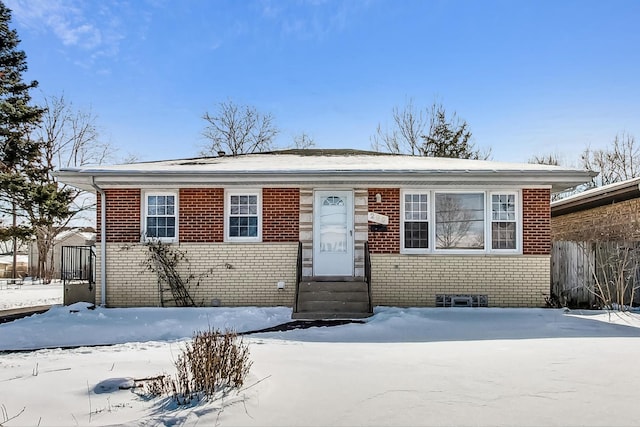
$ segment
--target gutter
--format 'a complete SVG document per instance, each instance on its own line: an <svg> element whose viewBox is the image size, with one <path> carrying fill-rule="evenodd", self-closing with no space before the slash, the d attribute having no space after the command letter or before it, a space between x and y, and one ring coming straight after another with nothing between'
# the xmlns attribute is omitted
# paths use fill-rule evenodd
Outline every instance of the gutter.
<svg viewBox="0 0 640 427"><path fill-rule="evenodd" d="M467 185L547 185L553 187L553 192L561 191L587 182L592 175L584 171L530 171L486 170L434 170L428 171L406 170L401 171L385 170L372 171L368 170L349 171L336 169L331 171L248 171L244 170L230 171L185 171L181 170L153 171L140 170L136 171L79 171L65 170L60 173L61 180L73 186L89 188L92 184L89 178L97 177L106 188L121 186L160 186L169 184L183 186L196 185L289 185L293 182L298 184L349 185L361 184L388 185L406 184L411 185L450 185L453 181Z"/></svg>
<svg viewBox="0 0 640 427"><path fill-rule="evenodd" d="M101 270L100 268L101 276L101 300L100 304L102 307L106 307L106 193L95 182L95 176L91 176L91 185L101 197L101 213L100 211L101 219L101 239L100 243L101 253L100 262Z"/></svg>
<svg viewBox="0 0 640 427"><path fill-rule="evenodd" d="M615 203L619 203L628 200L640 198L640 178L635 178L630 180L607 185L606 186L598 187L555 201L551 203L551 213L552 217L568 214Z"/></svg>

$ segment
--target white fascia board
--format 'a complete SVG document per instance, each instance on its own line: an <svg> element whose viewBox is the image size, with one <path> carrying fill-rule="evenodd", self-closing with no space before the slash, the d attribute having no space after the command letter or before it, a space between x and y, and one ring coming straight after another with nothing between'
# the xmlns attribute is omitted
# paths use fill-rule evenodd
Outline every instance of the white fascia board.
<svg viewBox="0 0 640 427"><path fill-rule="evenodd" d="M243 171L221 173L209 171L205 172L159 171L92 171L88 170L76 171L65 170L56 173L60 181L92 192L92 180L102 188L149 187L187 187L211 185L257 185L298 186L306 184L319 185L350 185L354 186L389 185L439 185L443 186L458 185L498 185L512 187L527 186L539 188L550 187L557 191L584 183L590 177L585 173L574 171L500 171L496 170L436 171L345 171L275 172L263 173Z"/></svg>

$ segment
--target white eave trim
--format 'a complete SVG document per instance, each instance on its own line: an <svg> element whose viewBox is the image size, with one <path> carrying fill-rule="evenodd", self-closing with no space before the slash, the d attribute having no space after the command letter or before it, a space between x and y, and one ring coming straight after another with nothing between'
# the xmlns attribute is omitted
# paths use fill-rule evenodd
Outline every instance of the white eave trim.
<svg viewBox="0 0 640 427"><path fill-rule="evenodd" d="M138 187L153 187L170 185L183 187L206 185L253 185L257 184L264 185L338 184L365 185L491 185L551 187L556 191L584 183L591 177L586 172L560 171L474 170L440 170L426 171L422 170L392 171L387 170L329 171L270 171L266 172L244 171L229 172L201 171L111 171L87 170L63 170L56 173L60 181L85 189L91 189L92 179L102 187L107 188Z"/></svg>

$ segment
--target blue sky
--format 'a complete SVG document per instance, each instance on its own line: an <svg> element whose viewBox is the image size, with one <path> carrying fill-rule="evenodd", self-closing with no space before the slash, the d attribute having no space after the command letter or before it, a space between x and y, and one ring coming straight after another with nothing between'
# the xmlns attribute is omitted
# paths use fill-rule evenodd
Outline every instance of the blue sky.
<svg viewBox="0 0 640 427"><path fill-rule="evenodd" d="M272 113L281 131L277 141L281 146L291 145L294 135L306 132L320 148L369 148L377 125L390 125L392 107L405 105L410 97L417 106L426 107L437 101L469 123L476 146L491 149L495 160L526 161L534 154L558 153L567 164L574 165L585 147L600 148L610 144L617 132L625 131L640 138L640 1L556 1L270 0L4 0L13 11L12 27L18 31L30 67L26 78L39 80L41 86L35 96L64 94L77 108L90 109L97 115L102 139L142 160L194 157L203 146L204 111L214 112L218 102L230 100Z"/></svg>

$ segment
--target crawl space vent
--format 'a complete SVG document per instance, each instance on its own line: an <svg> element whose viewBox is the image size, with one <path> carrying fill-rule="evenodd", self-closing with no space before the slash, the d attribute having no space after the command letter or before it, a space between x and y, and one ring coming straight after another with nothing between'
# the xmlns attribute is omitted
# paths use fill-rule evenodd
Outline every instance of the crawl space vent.
<svg viewBox="0 0 640 427"><path fill-rule="evenodd" d="M488 307L488 295L482 295L474 294L470 295L462 294L437 294L435 303L436 307Z"/></svg>

